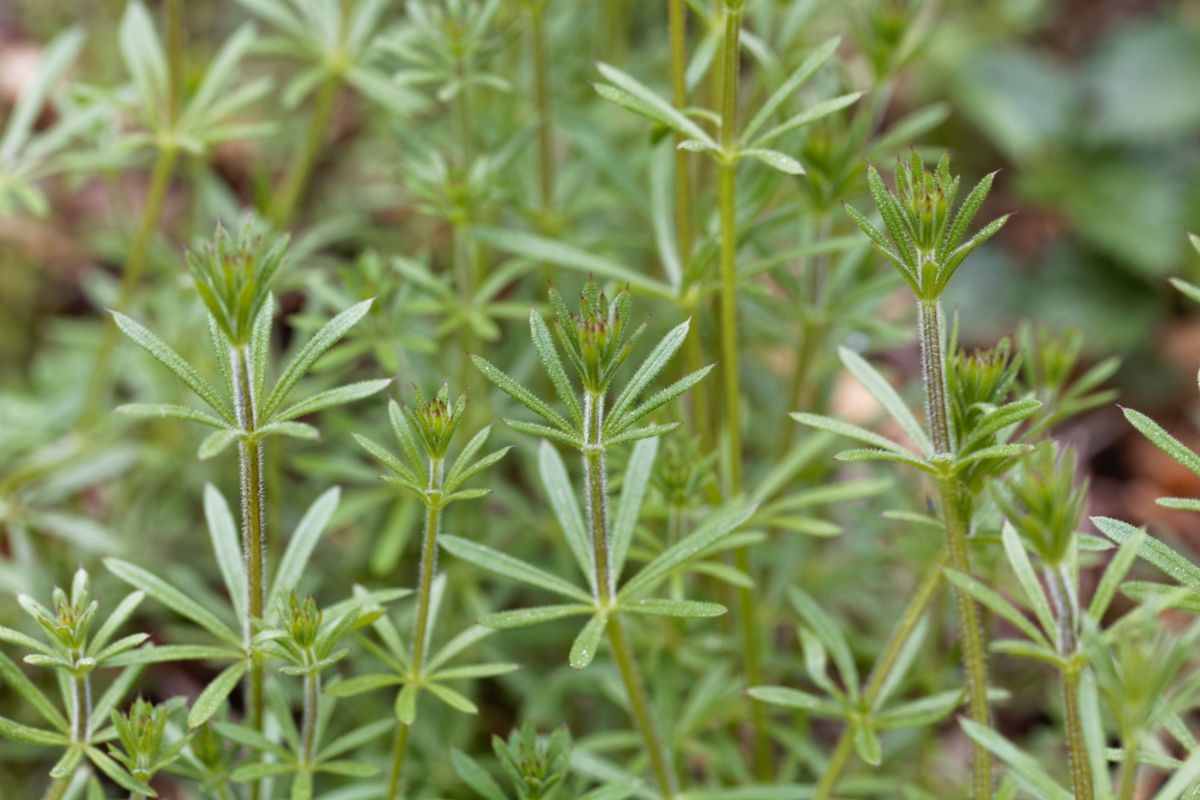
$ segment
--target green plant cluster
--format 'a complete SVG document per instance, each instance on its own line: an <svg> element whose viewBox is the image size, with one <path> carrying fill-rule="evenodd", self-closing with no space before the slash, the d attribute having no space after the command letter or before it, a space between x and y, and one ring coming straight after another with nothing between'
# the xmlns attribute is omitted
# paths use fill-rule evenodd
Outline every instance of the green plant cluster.
<svg viewBox="0 0 1200 800"><path fill-rule="evenodd" d="M0 140L0 212L24 224L58 224L70 203L100 195L114 210L99 230L78 232L92 263L76 310L53 315L23 369L0 373L0 589L16 601L0 607L0 796L54 800L163 797L233 800L481 797L485 800L831 800L838 797L1105 800L1200 797L1199 565L1136 524L1088 513L1086 458L1065 433L1113 400L1117 361L1086 350L1082 334L1026 323L991 346L968 346L953 294L1007 228L993 172L967 189L937 141L942 105L901 110L894 93L938 31L923 4L693 0L572 4L564 0L241 0L229 4L127 1L118 15L60 33L44 48L40 73L9 110ZM1148 416L1127 408L1128 423L1198 479L1200 455ZM1198 498L1166 497L1164 508L1200 512ZM1200 301L1200 286L1175 280L1184 296Z"/></svg>

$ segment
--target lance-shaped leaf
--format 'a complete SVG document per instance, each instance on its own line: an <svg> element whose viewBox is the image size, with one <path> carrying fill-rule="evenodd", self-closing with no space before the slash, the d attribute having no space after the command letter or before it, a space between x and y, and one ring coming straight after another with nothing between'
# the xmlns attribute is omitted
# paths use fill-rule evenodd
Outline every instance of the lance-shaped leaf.
<svg viewBox="0 0 1200 800"><path fill-rule="evenodd" d="M209 683L193 704L188 716L188 728L195 728L201 725L220 709L229 695L236 687L247 670L248 662L240 661L227 668Z"/></svg>
<svg viewBox="0 0 1200 800"><path fill-rule="evenodd" d="M555 517L579 568L588 581L591 588L595 592L595 576L589 538L581 511L565 465L558 451L544 439L538 447L538 465L540 478Z"/></svg>
<svg viewBox="0 0 1200 800"><path fill-rule="evenodd" d="M651 591L670 575L672 571L683 564L704 554L707 550L742 524L754 513L755 505L734 503L712 512L694 532L670 547L649 563L620 589L619 596L623 601L637 598Z"/></svg>
<svg viewBox="0 0 1200 800"><path fill-rule="evenodd" d="M569 664L576 669L581 669L589 665L594 658L599 648L601 639L607 627L608 621L608 613L602 612L592 617L576 637L569 654Z"/></svg>
<svg viewBox="0 0 1200 800"><path fill-rule="evenodd" d="M707 147L716 149L716 142L698 125L664 99L631 76L609 65L601 63L597 69L611 85L595 84L596 91L603 97L634 112L657 122L684 136L701 142Z"/></svg>
<svg viewBox="0 0 1200 800"><path fill-rule="evenodd" d="M340 489L334 486L318 497L307 510L295 530L281 561L267 600L267 608L273 608L289 592L294 590L321 536L337 508L340 498Z"/></svg>
<svg viewBox="0 0 1200 800"><path fill-rule="evenodd" d="M1182 584L1200 592L1200 568L1183 556L1159 540L1148 536L1143 539L1139 552L1142 558ZM1139 534L1140 529L1119 520L1097 516L1090 519L1101 532L1119 544Z"/></svg>
<svg viewBox="0 0 1200 800"><path fill-rule="evenodd" d="M918 447L920 452L927 457L934 451L926 433L909 408L889 382L868 362L855 352L845 347L839 347L839 356L843 364L863 385L901 427L905 433Z"/></svg>
<svg viewBox="0 0 1200 800"><path fill-rule="evenodd" d="M448 552L490 572L588 604L592 603L592 597L576 586L554 575L492 548L455 536L441 536L439 540L440 545Z"/></svg>
<svg viewBox="0 0 1200 800"><path fill-rule="evenodd" d="M194 599L156 575L131 563L115 558L107 558L102 561L107 569L119 578L134 587L141 590L181 615L204 628L218 638L236 647L241 647L241 637L211 612Z"/></svg>
<svg viewBox="0 0 1200 800"><path fill-rule="evenodd" d="M622 488L613 517L610 536L612 553L612 565L614 576L619 580L633 538L647 488L650 483L651 475L658 448L658 438L649 438L638 442L633 448L625 468Z"/></svg>

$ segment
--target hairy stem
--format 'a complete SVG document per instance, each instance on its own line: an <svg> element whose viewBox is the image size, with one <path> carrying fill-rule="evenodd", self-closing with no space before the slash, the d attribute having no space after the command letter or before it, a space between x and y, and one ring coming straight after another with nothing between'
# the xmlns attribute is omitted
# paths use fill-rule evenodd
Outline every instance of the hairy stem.
<svg viewBox="0 0 1200 800"><path fill-rule="evenodd" d="M420 682L425 661L432 604L432 589L437 563L437 541L441 527L441 504L444 476L444 459L430 459L429 465L425 519L420 558L420 570L418 578L418 601L414 628L410 679ZM388 800L395 797L401 782L404 761L410 726L400 723L397 729L389 785Z"/></svg>
<svg viewBox="0 0 1200 800"><path fill-rule="evenodd" d="M247 723L255 731L262 733L264 721L264 664L261 656L251 651L255 622L264 618L265 589L266 521L264 495L262 443L256 438L257 402L250 354L245 346L232 348L231 354L235 409L242 436L239 446L241 493L243 555L247 580L246 592L247 604L243 621L243 645L252 660L245 690ZM261 789L260 782L252 782L251 797L257 798Z"/></svg>
<svg viewBox="0 0 1200 800"><path fill-rule="evenodd" d="M678 255L685 269L692 256L693 232L692 196L689 153L685 150L675 148L675 218ZM687 105L686 71L687 65L686 42L686 15L685 0L668 0L670 51L670 72L673 103L677 109L684 109ZM676 134L677 145L686 139L682 134Z"/></svg>
<svg viewBox="0 0 1200 800"><path fill-rule="evenodd" d="M970 715L973 721L983 726L990 726L990 715L987 694L987 676L985 638L977 604L969 594L956 587L955 595L959 618ZM971 572L968 539L971 514L971 500L967 489L956 478L948 477L939 481L943 519L946 531L950 567L968 576ZM979 800L990 798L992 789L990 754L986 747L972 739L972 798Z"/></svg>
<svg viewBox="0 0 1200 800"><path fill-rule="evenodd" d="M86 675L73 675L71 680L72 688L72 703L71 716L72 740L77 743L85 743L88 739L88 730L90 722L92 703L90 677Z"/></svg>
<svg viewBox="0 0 1200 800"><path fill-rule="evenodd" d="M634 658L619 614L613 614L608 618L607 629L608 637L629 699L632 712L644 742L662 797L667 800L677 797L679 790L678 783L666 745L659 731L647 694Z"/></svg>
<svg viewBox="0 0 1200 800"><path fill-rule="evenodd" d="M141 220L125 260L116 300L112 310L123 313L127 311L134 291L139 284L146 262L150 245L156 232L170 182L177 160L178 151L174 143L164 143L158 151L151 176ZM111 315L106 323L93 365L80 419L83 424L94 422L108 392L111 362L119 331Z"/></svg>
<svg viewBox="0 0 1200 800"><path fill-rule="evenodd" d="M921 363L925 392L925 414L935 453L940 456L953 453L954 443L950 417L944 348L944 321L939 302L922 300L918 304L918 321L921 352Z"/></svg>
<svg viewBox="0 0 1200 800"><path fill-rule="evenodd" d="M607 607L615 593L615 583L610 563L610 535L608 513L606 461L602 433L605 409L603 393L588 390L585 394L584 411L584 447L583 460L585 476L587 516L591 541L597 600L600 606Z"/></svg>
<svg viewBox="0 0 1200 800"><path fill-rule="evenodd" d="M1062 672L1062 685L1066 723L1066 730L1074 794L1075 800L1092 800L1094 796L1091 769L1084 740L1083 729L1079 700L1079 684L1081 669L1079 665L1071 664Z"/></svg>
<svg viewBox="0 0 1200 800"><path fill-rule="evenodd" d="M934 562L930 565L889 637L873 668L863 695L864 702L869 708L877 701L905 647L925 613L941 588L944 569L948 560L948 554L944 549ZM827 800L831 797L853 751L853 735L848 725L843 731L828 765L815 791L814 800Z"/></svg>
<svg viewBox="0 0 1200 800"><path fill-rule="evenodd" d="M321 690L321 680L319 672L314 672L305 676L304 682L303 707L301 725L301 763L307 766L312 766L316 753L316 746L317 738L316 733L319 710L319 701Z"/></svg>

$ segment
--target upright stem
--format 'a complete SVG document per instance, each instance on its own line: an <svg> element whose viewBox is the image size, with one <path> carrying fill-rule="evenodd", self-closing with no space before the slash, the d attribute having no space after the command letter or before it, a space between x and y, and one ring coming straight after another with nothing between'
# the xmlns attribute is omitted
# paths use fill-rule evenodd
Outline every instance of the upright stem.
<svg viewBox="0 0 1200 800"><path fill-rule="evenodd" d="M724 13L725 27L722 54L721 131L722 161L719 168L719 202L721 238L720 267L721 288L720 298L721 362L725 408L724 441L728 474L727 487L729 496L738 495L743 489L742 449L740 411L736 257L737 244L735 163L732 159L736 148L737 98L740 52L740 6L727 1ZM755 598L752 590L742 587L737 591L739 619L748 686L762 684L761 656ZM773 770L766 710L761 703L752 700L753 750L755 773L761 779L769 779ZM735 550L734 561L739 570L751 575L750 553L747 546Z"/></svg>
<svg viewBox="0 0 1200 800"><path fill-rule="evenodd" d="M124 313L128 309L131 298L140 281L151 243L159 222L166 195L177 160L178 151L173 142L165 142L159 147L153 168L140 224L126 256L117 298L113 310ZM106 322L93 366L81 414L81 422L87 424L95 421L108 389L110 364L119 332L111 316Z"/></svg>
<svg viewBox="0 0 1200 800"><path fill-rule="evenodd" d="M610 611L607 622L607 631L611 646L628 695L632 712L651 762L662 796L668 800L678 794L678 784L665 743L661 736L619 615L612 609L615 591L613 570L611 566L608 514L607 479L602 433L605 409L603 393L587 389L584 399L584 463L588 521L595 575L597 605L606 612Z"/></svg>
<svg viewBox="0 0 1200 800"><path fill-rule="evenodd" d="M70 776L63 778L54 780L49 786L43 796L43 800L62 800L70 786L71 780Z"/></svg>
<svg viewBox="0 0 1200 800"><path fill-rule="evenodd" d="M550 103L548 54L544 26L544 13L547 0L533 0L530 4L530 33L532 41L535 98L538 116L539 191L542 212L547 215L552 208L554 175L553 128Z"/></svg>
<svg viewBox="0 0 1200 800"><path fill-rule="evenodd" d="M1079 700L1080 665L1072 663L1062 673L1062 685L1066 723L1066 729L1074 794L1075 800L1093 800L1094 794L1090 764L1084 740L1083 729Z"/></svg>
<svg viewBox="0 0 1200 800"><path fill-rule="evenodd" d="M88 675L74 675L72 679L72 712L71 717L73 742L82 743L87 741L92 706L90 679Z"/></svg>
<svg viewBox="0 0 1200 800"><path fill-rule="evenodd" d="M319 709L319 699L321 691L321 680L319 672L314 672L305 676L304 683L303 708L301 726L301 764L308 766L312 766L316 753L316 732Z"/></svg>
<svg viewBox="0 0 1200 800"><path fill-rule="evenodd" d="M663 798L667 800L677 797L679 790L678 783L666 745L660 733L618 612L609 616L607 626L608 637L629 698L632 712L640 732Z"/></svg>
<svg viewBox="0 0 1200 800"><path fill-rule="evenodd" d="M413 638L410 680L420 683L424 666L432 603L432 589L437 563L437 542L441 525L441 505L444 476L444 459L436 458L429 461L425 522L422 540L418 581L418 599ZM407 743L410 731L408 725L401 723L397 726L387 800L394 800L400 787Z"/></svg>
<svg viewBox="0 0 1200 800"><path fill-rule="evenodd" d="M271 219L277 228L286 228L291 222L306 190L323 143L341 83L340 78L332 75L324 80L318 89L305 137L295 151L276 195L276 201L273 205Z"/></svg>
<svg viewBox="0 0 1200 800"><path fill-rule="evenodd" d="M685 268L691 259L693 239L692 197L689 153L685 150L675 148L675 218L678 255ZM686 17L685 0L668 0L670 48L670 66L673 103L677 109L684 109L687 105L686 70ZM681 143L685 137L681 134L676 134L676 144Z"/></svg>
<svg viewBox="0 0 1200 800"><path fill-rule="evenodd" d="M940 590L944 569L948 560L948 554L944 549L929 567L889 637L873 668L863 695L864 702L869 708L877 701L904 649L926 611ZM832 795L853 750L853 735L848 725L843 732L827 767L815 791L814 800L828 800Z"/></svg>
<svg viewBox="0 0 1200 800"><path fill-rule="evenodd" d="M1139 737L1135 736L1125 737L1123 744L1123 752L1121 764L1121 776L1117 796L1118 800L1134 800L1137 785L1138 765L1137 757L1140 746Z"/></svg>
<svg viewBox="0 0 1200 800"><path fill-rule="evenodd" d="M936 454L945 456L953 452L954 446L950 417L947 381L945 370L945 355L943 351L944 331L944 322L939 302L922 300L918 304L918 320L921 351L921 362L925 391L925 414Z"/></svg>
<svg viewBox="0 0 1200 800"><path fill-rule="evenodd" d="M604 445L602 438L602 431L605 411L603 394L589 390L585 393L584 412L584 444L583 462L585 475L587 514L592 543L597 601L601 607L607 607L615 593L614 579L610 563L610 535L608 517L607 480Z"/></svg>
<svg viewBox="0 0 1200 800"><path fill-rule="evenodd" d="M243 625L243 646L249 654L254 634L254 621L264 618L266 533L262 444L256 437L256 418L255 377L252 372L250 353L244 345L232 349L231 354L235 409L242 436L239 446L241 490L243 555L246 567L247 585L246 590L247 604ZM262 733L264 720L264 665L262 657L255 653L250 656L251 662L246 690L246 714L249 727ZM260 782L252 782L251 797L257 798L261 789Z"/></svg>

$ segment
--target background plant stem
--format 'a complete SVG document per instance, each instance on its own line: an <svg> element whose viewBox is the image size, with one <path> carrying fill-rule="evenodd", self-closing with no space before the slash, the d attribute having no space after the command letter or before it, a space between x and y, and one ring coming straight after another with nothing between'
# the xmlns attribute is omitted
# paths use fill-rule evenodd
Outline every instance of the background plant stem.
<svg viewBox="0 0 1200 800"><path fill-rule="evenodd" d="M721 139L723 158L718 174L721 241L720 262L721 290L720 295L721 366L725 407L724 432L728 495L735 496L742 492L743 480L739 378L736 254L737 249L736 214L736 162L737 90L740 53L740 11L725 6L722 54ZM754 686L762 683L759 625L754 594L750 589L741 586L736 593L747 685ZM762 704L751 700L751 711L753 730L753 760L756 775L761 779L771 778L772 762L766 712ZM735 551L734 562L737 569L752 575L749 549L743 545Z"/></svg>
<svg viewBox="0 0 1200 800"><path fill-rule="evenodd" d="M87 675L72 676L72 737L74 742L83 743L87 741L91 712L91 691L90 680Z"/></svg>
<svg viewBox="0 0 1200 800"><path fill-rule="evenodd" d="M553 139L553 120L551 115L549 83L550 72L544 23L544 13L548 0L534 0L530 5L530 33L532 44L535 101L538 114L538 138L539 190L542 215L547 215L551 212L553 203L554 166Z"/></svg>
<svg viewBox="0 0 1200 800"><path fill-rule="evenodd" d="M1127 737L1123 743L1123 754L1121 764L1121 777L1117 795L1118 800L1134 800L1137 783L1137 776L1138 770L1137 755L1140 748L1140 742L1138 736Z"/></svg>
<svg viewBox="0 0 1200 800"><path fill-rule="evenodd" d="M341 83L338 77L331 75L322 82L317 92L305 137L294 153L278 191L270 215L275 227L285 230L291 223L308 186L321 146L324 141Z"/></svg>
<svg viewBox="0 0 1200 800"><path fill-rule="evenodd" d="M311 766L316 755L316 730L318 718L321 681L319 673L314 672L304 677L303 709L301 725L302 765Z"/></svg>
<svg viewBox="0 0 1200 800"><path fill-rule="evenodd" d="M941 588L944 569L948 561L948 552L944 549L928 568L875 663L863 694L864 703L870 708L877 701L907 643L915 631L920 621ZM843 731L828 765L815 791L814 800L828 800L832 795L853 750L853 734L849 725Z"/></svg>
<svg viewBox="0 0 1200 800"><path fill-rule="evenodd" d="M134 291L139 284L153 237L157 229L167 192L176 163L178 151L173 143L165 143L158 150L152 172L140 224L127 254L113 310L123 313L127 311ZM96 355L80 418L84 425L92 423L107 400L112 356L118 337L118 328L109 314Z"/></svg>

